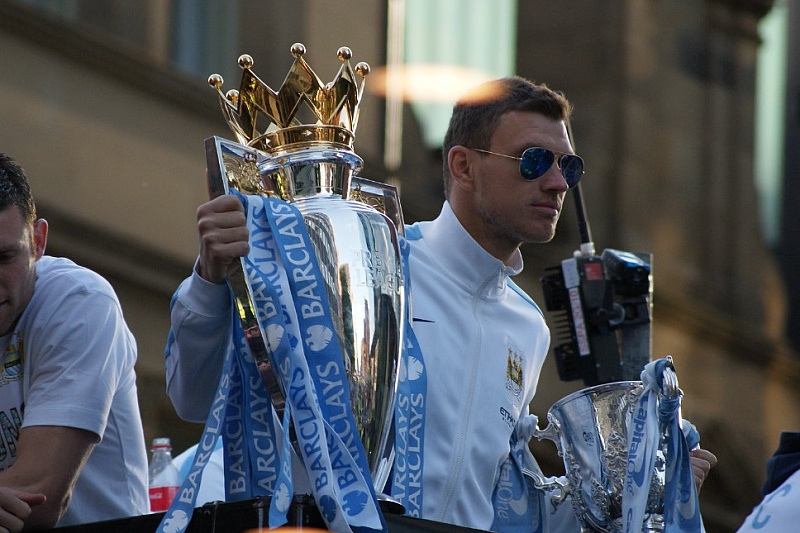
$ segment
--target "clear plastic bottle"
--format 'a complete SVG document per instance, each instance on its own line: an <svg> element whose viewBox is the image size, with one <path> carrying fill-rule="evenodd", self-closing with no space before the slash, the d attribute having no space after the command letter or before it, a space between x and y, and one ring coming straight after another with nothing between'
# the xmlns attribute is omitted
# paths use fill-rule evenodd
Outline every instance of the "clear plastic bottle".
<svg viewBox="0 0 800 533"><path fill-rule="evenodd" d="M178 470L173 461L171 443L169 438L154 438L151 449L152 455L148 470L149 484L149 500L151 512L160 512L168 509L179 488L180 483Z"/></svg>

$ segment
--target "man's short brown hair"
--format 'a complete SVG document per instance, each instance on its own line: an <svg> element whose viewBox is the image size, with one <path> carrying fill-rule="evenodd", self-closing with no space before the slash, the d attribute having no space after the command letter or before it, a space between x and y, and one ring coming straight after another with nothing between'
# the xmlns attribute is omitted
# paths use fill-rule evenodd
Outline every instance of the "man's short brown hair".
<svg viewBox="0 0 800 533"><path fill-rule="evenodd" d="M557 121L565 121L571 113L571 105L565 97L542 84L536 84L523 78L515 76L493 80L482 84L472 89L460 98L454 106L446 135L443 144L443 172L445 196L449 197L451 178L447 160L450 149L458 145L480 149L489 149L492 137L500 119L505 113L513 111L535 112Z"/></svg>

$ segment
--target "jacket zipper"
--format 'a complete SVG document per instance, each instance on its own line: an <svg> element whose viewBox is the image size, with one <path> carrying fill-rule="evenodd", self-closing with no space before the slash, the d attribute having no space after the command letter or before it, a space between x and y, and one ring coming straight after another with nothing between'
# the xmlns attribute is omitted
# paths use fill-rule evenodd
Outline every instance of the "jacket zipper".
<svg viewBox="0 0 800 533"><path fill-rule="evenodd" d="M469 425L471 421L468 414L471 410L471 405L474 399L474 395L480 361L483 329L477 315L477 310L480 298L486 287L494 279L490 276L473 295L472 315L476 326L477 336L476 348L473 354L473 364L469 384L467 399L465 403L466 408L461 417L462 422L457 445L457 453L454 467L447 483L438 521L443 521L460 476L461 467L464 459L464 451Z"/></svg>

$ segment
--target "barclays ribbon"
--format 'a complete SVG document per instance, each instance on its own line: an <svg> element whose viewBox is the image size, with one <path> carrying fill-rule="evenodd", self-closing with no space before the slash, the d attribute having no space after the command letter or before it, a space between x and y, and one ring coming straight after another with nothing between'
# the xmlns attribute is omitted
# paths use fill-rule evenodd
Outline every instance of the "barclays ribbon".
<svg viewBox="0 0 800 533"><path fill-rule="evenodd" d="M410 305L407 305L404 320L404 339L400 361L394 418L395 442L394 446L395 456L392 479L390 480L392 497L405 506L407 516L421 517L423 509L423 490L422 477L424 462L424 435L426 415L427 376L423 356L412 328L410 317ZM403 273L405 281L406 302L410 301L409 297L411 282L408 266L409 244L405 238L398 236L403 262Z"/></svg>
<svg viewBox="0 0 800 533"><path fill-rule="evenodd" d="M242 372L246 377L246 432L250 445L258 453L251 453L248 473L251 479L245 481L253 486L249 491L254 497L266 493L272 495L269 523L272 528L285 524L293 492L293 484L291 468L291 448L286 445L289 433L289 417L292 410L287 405L282 426L283 437L279 445L275 426L274 413L255 362L243 342L242 357ZM291 313L281 305L281 298L287 291L285 276L269 225L263 219L263 208L256 203L248 203L245 197L240 196L247 212L250 250L243 264L259 326L274 360L279 362L275 369L285 388L289 385L286 376L288 369L281 373L279 367L288 368L291 339L296 339L299 334L291 332ZM245 338L239 325L236 330L238 339Z"/></svg>
<svg viewBox="0 0 800 533"><path fill-rule="evenodd" d="M240 359L240 368L243 380L244 406L244 414L248 423L246 430L250 476L251 480L250 497L268 496L273 494L279 468L278 439L275 427L273 407L255 363L248 349L243 345L242 352L247 355ZM237 332L241 332L241 323L237 321ZM288 456L284 456L285 461L289 460Z"/></svg>
<svg viewBox="0 0 800 533"><path fill-rule="evenodd" d="M347 460L347 449L327 422L322 417L306 360L296 311L304 312L309 308L297 307L291 296L293 288L287 278L282 256L266 215L266 205L263 199L256 197L246 197L239 195L246 209L251 236L251 247L265 252L247 261L246 266L254 301L261 300L263 305L257 305L257 314L274 361L274 367L288 394L284 419L283 458L276 490L270 509L270 522L273 527L285 518L292 492L291 464L287 461L289 446L288 434L289 412L297 414L294 420L300 450L309 473L316 501L330 528L339 531L349 531L349 525L360 526L358 514L365 506L362 500L368 500L368 495L351 491L342 498L339 494L359 469L353 462ZM296 245L290 249L298 253L290 259L301 257L308 260L314 255ZM291 221L292 233L305 229L301 218ZM379 523L372 515L369 525ZM308 270L304 270L301 278L306 278ZM346 507L341 504L340 499L345 499ZM327 447L320 445L323 441Z"/></svg>
<svg viewBox="0 0 800 533"><path fill-rule="evenodd" d="M299 366L304 376L308 373L301 344L299 327L286 273L272 230L266 217L264 201L260 198L239 195L246 211L248 228L251 234L251 249L261 250L260 254L248 258L246 267L251 293L261 295L253 298L258 318L274 363L273 367L287 395L284 414L282 447L283 453L276 497L272 500L269 513L271 528L284 522L293 491L291 462L286 459L290 448L288 438L291 415L295 406L299 408L298 413L304 413L310 408L308 401L296 402L297 393L292 394L293 379ZM311 452L319 448L308 437L312 435L319 441L323 430L318 418L313 417L294 423L299 431L298 423L303 426L298 438L304 462L316 474L309 473L315 488L315 497L321 509L331 507L329 503L334 501L333 512L322 513L330 527L335 527L342 531L350 531L336 502L336 498L325 481L334 477L323 463L315 462Z"/></svg>
<svg viewBox="0 0 800 533"><path fill-rule="evenodd" d="M203 471L215 448L223 428L231 382L230 376L233 363L233 349L228 349L224 361L222 375L203 432L187 475L182 484L172 503L165 513L155 533L183 533L187 528L192 517Z"/></svg>
<svg viewBox="0 0 800 533"><path fill-rule="evenodd" d="M272 496L279 468L278 439L271 402L246 343L239 319L233 316L231 328L234 339L238 339L235 349L236 356L231 373L231 392L227 408L225 430L223 434L224 448L226 501L234 501L262 496Z"/></svg>
<svg viewBox="0 0 800 533"><path fill-rule="evenodd" d="M298 341L291 344L288 356L276 363L287 393L287 405L291 408L300 451L310 478L315 500L329 528L336 531L349 531L351 527L385 530L386 526L377 504L364 452L349 403L350 394L342 357L331 319L325 286L303 219L295 206L274 198L242 197L247 209L249 225L271 228L288 287L281 296L283 314L292 318Z"/></svg>
<svg viewBox="0 0 800 533"><path fill-rule="evenodd" d="M277 482L277 487L270 505L269 518L270 527L274 528L287 522L287 513L292 500L292 496L294 491L292 474L291 461L282 461L281 468ZM284 429L282 443L282 457L289 458L292 453L288 427L289 428L292 409L287 405L284 412L283 427Z"/></svg>
<svg viewBox="0 0 800 533"><path fill-rule="evenodd" d="M268 521L272 528L285 524L293 490L289 424L293 422L300 452L310 479L315 500L330 530L344 533L356 530L388 530L376 502L364 452L349 403L349 388L338 343L335 338L324 284L302 216L295 207L281 200L242 195L234 191L244 205L250 234L250 252L243 262L259 324L273 359L273 367L287 394L280 445L274 421L274 412L235 313L220 384L191 468L176 498L159 526L158 533L182 533L191 519L202 472L221 433L225 442L226 498L232 500L264 495L272 496Z"/></svg>
<svg viewBox="0 0 800 533"><path fill-rule="evenodd" d="M245 442L246 425L244 413L244 391L240 360L240 354L234 343L232 347L233 360L228 373L231 384L226 409L226 413L223 434L223 458L225 490L226 501L235 501L249 498L251 491L250 478L247 471L247 467L250 463L248 452L249 448ZM232 331L236 332L236 327L239 322L235 316L231 320ZM230 341L238 337L234 334Z"/></svg>
<svg viewBox="0 0 800 533"><path fill-rule="evenodd" d="M279 457L271 403L246 342L239 319L234 311L231 318L231 331L218 390L194 459L180 491L159 527L159 532L178 533L185 531L191 519L203 470L220 434L223 439L226 501L242 500L260 496L272 496L269 527L277 527L285 524L292 493L290 455L283 446L284 451ZM260 310L259 323L264 325L270 317L264 311L273 308L278 285L271 274L278 270L267 267L276 254L262 243L269 238L268 231L259 231L259 226L251 226L250 253L245 259L244 266L249 278L254 305ZM273 491L277 480L281 482L279 492ZM288 423L284 429L284 442L288 434ZM289 480L287 484L286 477L287 469Z"/></svg>
<svg viewBox="0 0 800 533"><path fill-rule="evenodd" d="M291 371L293 346L298 344L297 322L292 308L283 304L289 291L280 257L276 251L271 229L263 220L263 207L257 202L248 203L245 197L241 197L247 211L248 226L251 234L251 252L248 256L245 266L252 291L258 319L275 365L274 370L283 384L283 390L288 390ZM291 457L290 432L291 405L286 402L282 424L281 457L280 468L269 510L269 523L271 528L284 524L293 494L293 481Z"/></svg>
<svg viewBox="0 0 800 533"><path fill-rule="evenodd" d="M277 376L283 383L285 391L289 386L288 377L291 373L292 346L297 344L298 333L292 329L292 325L296 326L296 320L292 321L292 310L283 308L280 303L280 295L285 293L285 281L281 275L280 262L276 255L268 252L252 255L252 250L270 250L263 244L270 240L271 233L268 228L261 228L257 232L251 224L251 242L251 251L245 264L251 288L260 292L263 298L262 305L257 306L259 325L263 330L267 345L276 364L274 368ZM287 403L284 408L283 419L281 425L283 436L281 440L280 464L269 510L269 523L271 529L287 523L287 515L294 491L293 485L290 436L291 405ZM252 376L252 380L262 381L259 374ZM252 427L247 430L254 435L258 431Z"/></svg>

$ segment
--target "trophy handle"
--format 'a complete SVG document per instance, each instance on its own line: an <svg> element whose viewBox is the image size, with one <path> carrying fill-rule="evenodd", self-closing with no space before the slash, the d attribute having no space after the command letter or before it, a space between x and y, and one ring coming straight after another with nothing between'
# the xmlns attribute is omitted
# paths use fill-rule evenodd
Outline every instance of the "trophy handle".
<svg viewBox="0 0 800 533"><path fill-rule="evenodd" d="M211 197L229 193L230 189L235 189L248 194L270 194L262 187L257 164L260 154L254 149L215 136L205 139L206 160L208 175L208 190ZM237 309L247 343L279 419L283 417L286 400L284 388L275 370L275 364L267 348L268 344L260 325L250 289L244 273L244 257L229 272L228 280L238 305Z"/></svg>
<svg viewBox="0 0 800 533"><path fill-rule="evenodd" d="M551 497L551 502L554 509L564 501L571 492L571 486L567 480L562 480L557 477L548 478L539 472L536 472L526 468L522 468L523 475L532 480L535 488L540 490L549 491L554 491ZM534 428L532 436L541 441L545 439L552 441L556 446L559 456L563 456L563 451L561 446L560 435L561 427L557 420L549 416L549 422L546 428L542 430L537 426Z"/></svg>
<svg viewBox="0 0 800 533"><path fill-rule="evenodd" d="M525 478L531 480L533 484L533 488L544 491L553 491L551 498L551 503L554 510L562 503L571 492L570 483L557 477L546 478L542 473L533 471L523 467L522 472Z"/></svg>
<svg viewBox="0 0 800 533"><path fill-rule="evenodd" d="M666 356L667 363L663 371L663 375L662 392L670 399L675 399L683 393L679 387L677 376L673 363L672 357L669 355Z"/></svg>
<svg viewBox="0 0 800 533"><path fill-rule="evenodd" d="M533 436L537 438L540 441L544 439L548 439L555 443L556 447L558 448L559 454L561 454L559 434L560 436L560 424L552 418L549 422L547 427L543 430L539 429L538 424L537 425L533 432Z"/></svg>
<svg viewBox="0 0 800 533"><path fill-rule="evenodd" d="M374 181L358 176L354 176L351 180L351 186L348 192L348 199L363 203L372 207L389 218L393 223L398 233L405 236L404 220L399 198L399 192L395 186L388 184Z"/></svg>

